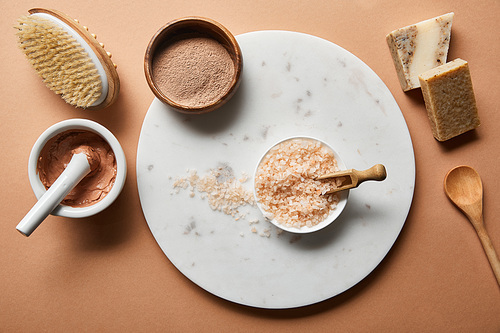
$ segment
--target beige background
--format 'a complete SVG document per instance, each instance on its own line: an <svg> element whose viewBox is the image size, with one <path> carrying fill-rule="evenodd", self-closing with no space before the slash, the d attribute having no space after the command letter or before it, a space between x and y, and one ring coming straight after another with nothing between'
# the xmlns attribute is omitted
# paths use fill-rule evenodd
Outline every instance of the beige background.
<svg viewBox="0 0 500 333"><path fill-rule="evenodd" d="M0 331L13 332L28 331L273 331L410 332L500 332L500 291L476 235L464 216L448 201L442 189L443 176L455 165L469 164L478 170L484 181L486 226L496 250L500 251L500 205L495 201L500 195L498 156L500 149L500 117L498 95L500 83L499 56L500 4L498 0L472 1L337 0L325 1L210 1L12 1L2 0L0 83L1 190L0 249ZM169 20L188 15L206 16L219 21L235 34L268 29L292 30L312 34L329 40L352 52L371 67L388 86L401 108L411 133L415 152L417 175L414 201L404 229L390 253L375 271L355 287L332 299L304 308L288 310L261 310L233 304L209 294L188 280L171 265L154 240L143 217L137 191L135 167L136 150L142 122L153 97L143 74L144 52L151 36ZM14 228L35 201L27 176L27 163L31 146L43 131L56 122L73 117L89 118L101 123L115 134L125 149L129 170L126 187L115 204L100 215L78 221L50 216L29 239L21 236ZM17 18L36 6L58 9L79 20L90 28L113 54L121 81L121 91L116 104L106 110L95 112L74 109L44 87L17 47L13 26ZM394 29L442 14L455 11L449 59L460 57L469 62L482 124L479 129L446 143L439 143L432 137L420 91L404 93L400 88L384 36Z"/></svg>

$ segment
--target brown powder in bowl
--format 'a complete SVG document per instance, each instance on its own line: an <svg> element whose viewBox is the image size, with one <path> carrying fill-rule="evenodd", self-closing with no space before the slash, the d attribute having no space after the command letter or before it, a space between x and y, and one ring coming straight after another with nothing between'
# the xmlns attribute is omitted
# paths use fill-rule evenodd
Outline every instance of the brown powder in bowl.
<svg viewBox="0 0 500 333"><path fill-rule="evenodd" d="M201 36L181 39L172 42L167 42L156 51L152 64L152 73L159 90L174 102L189 107L202 107L214 103L224 95L230 88L235 72L234 64L230 55L223 45L211 38Z"/></svg>

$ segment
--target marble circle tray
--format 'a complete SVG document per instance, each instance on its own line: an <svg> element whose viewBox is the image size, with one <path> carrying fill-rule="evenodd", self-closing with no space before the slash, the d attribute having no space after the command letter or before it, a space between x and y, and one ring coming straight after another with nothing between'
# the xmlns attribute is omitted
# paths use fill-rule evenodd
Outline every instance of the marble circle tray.
<svg viewBox="0 0 500 333"><path fill-rule="evenodd" d="M243 52L244 66L241 86L231 101L222 108L206 115L190 116L179 114L155 99L147 112L140 135L137 157L137 179L141 205L151 232L168 259L189 279L207 291L224 299L249 306L265 308L292 308L316 303L342 293L362 280L381 262L397 238L404 224L412 202L415 177L414 155L410 136L404 118L390 91L373 71L355 56L329 41L301 33L281 31L259 31L236 36ZM186 189L174 190L173 185L178 177L186 177L191 169L202 177L220 166L237 178L246 173L250 178L242 184L248 191L252 190L252 174L261 155L272 144L284 138L296 135L312 136L329 143L343 158L348 168L365 169L379 162L387 166L388 178L382 182L368 182L351 191L346 209L334 224L319 232L300 236L281 233L261 216L256 206L247 205L239 209L240 219L212 209L200 193Z"/></svg>

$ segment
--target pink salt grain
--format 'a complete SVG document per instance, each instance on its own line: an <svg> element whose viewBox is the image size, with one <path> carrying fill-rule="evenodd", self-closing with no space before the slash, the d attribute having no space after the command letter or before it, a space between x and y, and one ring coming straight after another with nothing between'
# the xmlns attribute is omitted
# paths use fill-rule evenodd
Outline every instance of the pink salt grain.
<svg viewBox="0 0 500 333"><path fill-rule="evenodd" d="M337 206L339 199L338 194L324 194L329 190L335 188L339 185L328 181L320 181L315 179L321 175L334 172L339 170L333 152L318 141L304 138L298 138L281 142L269 151L258 166L255 179L255 193L258 201L267 218L287 227L301 228L305 226L310 227L314 226L326 219Z"/></svg>

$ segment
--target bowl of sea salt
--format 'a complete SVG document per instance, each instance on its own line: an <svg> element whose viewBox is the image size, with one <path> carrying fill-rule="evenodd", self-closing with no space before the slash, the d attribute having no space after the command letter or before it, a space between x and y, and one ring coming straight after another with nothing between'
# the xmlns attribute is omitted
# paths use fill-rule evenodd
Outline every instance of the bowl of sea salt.
<svg viewBox="0 0 500 333"><path fill-rule="evenodd" d="M330 190L341 186L342 180L338 179L339 183L316 179L322 175L346 169L344 162L333 148L325 142L312 137L299 136L285 139L271 146L263 155L257 165L254 175L254 194L255 202L265 218L277 227L287 232L304 234L318 231L330 225L340 216L348 201L349 190L328 194Z"/></svg>

